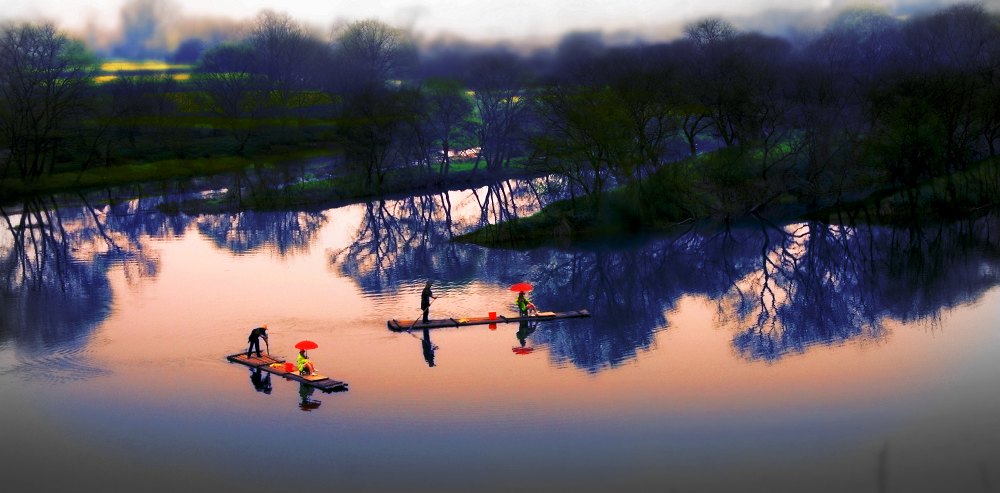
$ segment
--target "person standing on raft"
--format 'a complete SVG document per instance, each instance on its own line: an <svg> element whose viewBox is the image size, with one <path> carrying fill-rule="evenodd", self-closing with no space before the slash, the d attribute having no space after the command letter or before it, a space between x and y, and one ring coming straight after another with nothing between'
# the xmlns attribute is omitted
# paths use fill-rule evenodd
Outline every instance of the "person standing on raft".
<svg viewBox="0 0 1000 493"><path fill-rule="evenodd" d="M431 304L431 299L437 299L433 295L431 289L431 281L427 281L425 286L421 294L421 309L423 313L423 318L422 320L424 324L428 324L429 308Z"/></svg>
<svg viewBox="0 0 1000 493"><path fill-rule="evenodd" d="M260 327L254 328L250 333L249 338L248 336L249 345L246 357L249 358L256 347L256 354L259 359L261 357L261 353L259 339L263 338L266 344L268 341L268 336L266 332L267 328L267 324L265 324Z"/></svg>

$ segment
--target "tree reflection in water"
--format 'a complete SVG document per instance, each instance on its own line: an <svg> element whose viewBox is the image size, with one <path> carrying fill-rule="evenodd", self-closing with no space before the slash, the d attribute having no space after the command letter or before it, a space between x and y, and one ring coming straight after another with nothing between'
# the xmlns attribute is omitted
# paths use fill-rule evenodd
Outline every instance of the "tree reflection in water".
<svg viewBox="0 0 1000 493"><path fill-rule="evenodd" d="M0 245L0 271L4 280L0 288L0 343L12 342L17 346L20 368L44 367L47 371L36 374L49 379L75 379L101 373L99 369L87 365L81 351L92 330L107 317L111 299L111 290L106 271L113 265L121 265L130 283L154 275L158 268L158 258L147 255L142 243L108 225L109 209L95 210L86 203L76 207L58 208L53 200L31 199L15 209L0 207L0 215L7 230Z"/></svg>
<svg viewBox="0 0 1000 493"><path fill-rule="evenodd" d="M553 358L592 372L626 362L653 344L655 332L669 327L669 314L684 295L701 296L717 304L717 324L734 332L733 347L745 359L772 361L815 345L834 345L848 341L886 337L885 320L909 321L938 316L942 309L973 301L999 282L995 217L953 225L904 229L868 225L855 227L809 222L780 227L761 220L757 224L711 231L692 229L669 238L654 239L638 246L591 245L590 249L569 251L544 248L520 251L457 245L448 241L459 227L452 224L450 204L440 196L423 196L400 201L370 203L354 244L330 260L369 292L393 291L399 285L430 277L458 284L478 280L503 286L529 278L535 285L533 300L545 310L590 309L593 318L544 324L531 336L533 343L547 345ZM478 194L480 207L490 198L495 205L506 202L499 190ZM513 217L515 211L504 212L479 221Z"/></svg>
<svg viewBox="0 0 1000 493"><path fill-rule="evenodd" d="M318 212L293 211L281 212L265 212L246 211L237 213L200 216L196 223L199 232L212 240L216 246L238 254L251 252L264 247L271 247L281 256L300 251L304 251L317 232L326 222L326 216Z"/></svg>
<svg viewBox="0 0 1000 493"><path fill-rule="evenodd" d="M487 250L451 242L453 237L494 221L507 220L536 211L556 194L543 194L540 190L555 190L559 185L546 178L532 180L513 180L491 184L469 192L476 202L473 214L466 211L467 204L452 204L450 193L429 194L397 200L379 200L366 203L364 216L349 247L332 255L330 259L330 267L356 280L361 288L368 293L394 292L398 286L431 278L445 278L458 283L489 277L490 261L484 258Z"/></svg>
<svg viewBox="0 0 1000 493"><path fill-rule="evenodd" d="M732 331L735 351L748 360L772 361L815 346L886 337L886 320L914 321L939 316L942 310L975 301L1000 281L1000 248L997 241L997 218L987 217L951 225L898 228L879 226L842 226L811 222L780 226L761 221L753 225L715 230L694 229L632 245L594 243L573 250L546 248L524 250L490 249L452 242L453 237L483 223L520 217L542 206L545 182L539 180L482 187L455 204L448 192L364 203L364 214L350 246L329 256L331 268L354 279L366 294L390 293L429 277L457 285L477 282L505 286L528 279L535 285L533 300L544 310L590 309L593 318L542 324L527 337L534 347L545 346L553 359L593 372L623 364L654 344L656 332L670 327L670 313L683 296L703 297L717 305L716 324ZM270 247L283 256L305 250L328 220L324 214L309 212L253 212L192 218L151 213L163 199L132 200L94 208L83 197L78 205L60 207L52 200L37 199L0 210L6 232L0 240L0 344L14 343L27 361L44 351L67 361L63 365L82 364L77 356L91 332L107 315L111 294L107 271L122 268L126 282L139 283L159 272L158 256L145 245L149 238L183 235L192 223L218 246L237 253Z"/></svg>
<svg viewBox="0 0 1000 493"><path fill-rule="evenodd" d="M529 180L511 180L494 183L480 189L471 190L477 205L476 214L469 216L467 221L462 223L458 233L463 233L489 225L497 225L501 226L491 230L494 236L493 240L499 243L509 239L512 221L524 216L533 214L549 203L565 197L566 191L565 181L549 176Z"/></svg>
<svg viewBox="0 0 1000 493"><path fill-rule="evenodd" d="M940 316L941 310L974 301L999 282L995 217L955 225L906 229L867 226L849 227L810 222L781 228L764 224L760 230L762 248L756 271L738 282L720 301L723 306L743 305L747 310L724 309L719 312L733 315L721 321L738 331L732 342L741 355L749 359L773 360L816 344L837 344L854 339L877 339L885 336L884 322L888 319L911 321Z"/></svg>
<svg viewBox="0 0 1000 493"><path fill-rule="evenodd" d="M885 334L876 300L861 289L865 278L865 262L859 249L866 238L858 235L854 229L814 223L799 224L781 228L762 222L759 231L761 250L756 260L757 268L749 275L738 281L719 301L724 308L739 305L740 309L724 309L719 312L731 315L722 319L723 324L735 328L738 332L733 341L738 351L746 358L772 360L790 352L800 352L810 345L839 343L854 338L878 338Z"/></svg>
<svg viewBox="0 0 1000 493"><path fill-rule="evenodd" d="M357 281L362 290L368 293L393 292L400 285L406 282L448 272L450 278L467 271L474 272L475 261L468 258L468 253L473 249L461 248L449 241L453 236L452 205L447 193L433 195L416 196L396 201L380 200L366 203L363 219L350 246L332 255L330 260L331 266Z"/></svg>
<svg viewBox="0 0 1000 493"><path fill-rule="evenodd" d="M731 233L708 236L693 230L672 238L654 240L642 245L622 248L602 248L595 251L554 254L560 259L545 263L550 267L538 274L544 279L534 297L546 306L560 299L576 300L590 309L593 318L556 325L542 325L533 337L536 343L548 344L553 358L565 361L591 372L618 365L636 357L637 351L651 348L656 332L669 326L666 314L675 309L677 301L684 295L702 295L714 298L728 291L734 279L749 273L749 264L742 260L753 251L748 242L737 240Z"/></svg>

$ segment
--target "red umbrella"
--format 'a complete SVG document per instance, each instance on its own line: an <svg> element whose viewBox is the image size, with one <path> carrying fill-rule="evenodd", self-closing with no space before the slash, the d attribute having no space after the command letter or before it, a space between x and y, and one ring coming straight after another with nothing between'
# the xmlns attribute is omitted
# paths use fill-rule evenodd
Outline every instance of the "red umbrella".
<svg viewBox="0 0 1000 493"><path fill-rule="evenodd" d="M519 355L529 354L533 351L533 347L512 347L512 352Z"/></svg>
<svg viewBox="0 0 1000 493"><path fill-rule="evenodd" d="M526 282L520 282L512 285L509 289L515 292L529 292L533 289L532 285Z"/></svg>
<svg viewBox="0 0 1000 493"><path fill-rule="evenodd" d="M312 341L308 340L304 340L295 344L295 349L306 350L314 349L318 348L318 344Z"/></svg>

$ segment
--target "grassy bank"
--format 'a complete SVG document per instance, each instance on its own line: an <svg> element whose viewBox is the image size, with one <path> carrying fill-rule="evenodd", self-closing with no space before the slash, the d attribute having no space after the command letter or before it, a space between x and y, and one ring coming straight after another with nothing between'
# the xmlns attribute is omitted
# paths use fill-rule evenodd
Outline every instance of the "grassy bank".
<svg viewBox="0 0 1000 493"><path fill-rule="evenodd" d="M473 161L452 162L449 173L442 175L439 164L429 167L413 167L396 169L387 173L382 183L374 187L365 187L365 171L355 168L348 168L336 177L317 179L306 178L278 186L258 183L239 188L233 188L224 195L211 198L190 200L167 206L172 209L166 212L183 212L189 214L233 212L247 210L325 209L368 200L402 198L420 194L435 194L455 189L483 186L500 180L539 175L539 171L534 171L521 165L490 171L475 166Z"/></svg>
<svg viewBox="0 0 1000 493"><path fill-rule="evenodd" d="M645 180L611 190L602 194L555 202L532 216L488 226L456 238L460 241L488 246L533 246L547 243L654 232L697 220L717 220L723 222L737 222L753 215L765 215L772 220L793 220L805 218L828 220L863 217L867 221L896 224L917 221L947 221L980 216L996 209L1000 195L1000 159L987 159L959 172L929 180L912 189L896 189L872 188L859 200L830 207L818 207L813 199L800 200L784 182L761 180L720 153L687 160L666 166Z"/></svg>
<svg viewBox="0 0 1000 493"><path fill-rule="evenodd" d="M877 191L864 199L832 208L827 208L813 212L808 216L823 219L831 219L846 213L853 216L862 215L870 222L897 225L928 221L951 221L982 216L996 209L1000 203L1000 158L990 158L979 162L962 171L934 178L912 188Z"/></svg>
<svg viewBox="0 0 1000 493"><path fill-rule="evenodd" d="M257 167L273 167L283 162L304 160L330 154L329 150L304 148L295 150L249 157L228 155L183 159L165 159L148 162L93 168L81 171L56 172L30 180L9 178L0 184L0 195L6 203L29 196L83 191L127 185L178 180L219 175Z"/></svg>
<svg viewBox="0 0 1000 493"><path fill-rule="evenodd" d="M554 241L564 242L589 238L642 233L665 228L710 214L712 203L711 196L698 188L696 171L702 159L689 159L664 167L643 181L616 188L601 194L580 196L551 203L534 215L484 227L455 238L459 241L489 246L532 246Z"/></svg>

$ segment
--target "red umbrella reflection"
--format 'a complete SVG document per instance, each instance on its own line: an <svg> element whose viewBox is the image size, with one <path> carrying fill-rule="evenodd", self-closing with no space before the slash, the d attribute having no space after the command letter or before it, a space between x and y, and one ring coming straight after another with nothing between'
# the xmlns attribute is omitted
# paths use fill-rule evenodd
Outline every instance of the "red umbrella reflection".
<svg viewBox="0 0 1000 493"><path fill-rule="evenodd" d="M295 349L306 350L314 349L318 348L318 344L312 341L308 340L304 340L295 344Z"/></svg>
<svg viewBox="0 0 1000 493"><path fill-rule="evenodd" d="M519 355L529 354L533 351L533 347L512 347L512 352Z"/></svg>
<svg viewBox="0 0 1000 493"><path fill-rule="evenodd" d="M512 285L509 289L515 292L529 292L533 290L533 286L526 282L520 282Z"/></svg>

